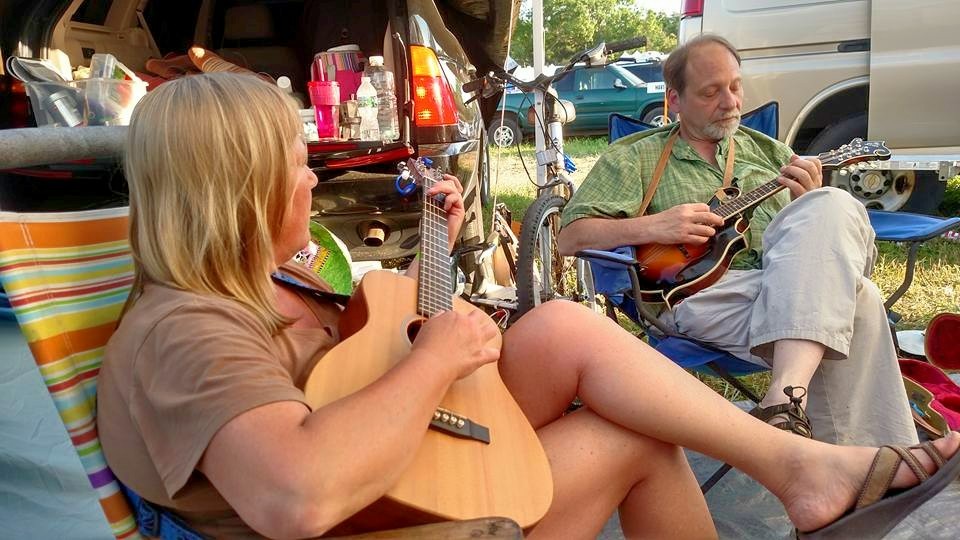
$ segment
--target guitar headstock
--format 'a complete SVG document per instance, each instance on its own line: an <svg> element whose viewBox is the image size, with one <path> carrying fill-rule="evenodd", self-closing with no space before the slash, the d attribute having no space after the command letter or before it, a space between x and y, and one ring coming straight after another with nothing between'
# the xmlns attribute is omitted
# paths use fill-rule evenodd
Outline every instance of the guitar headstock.
<svg viewBox="0 0 960 540"><path fill-rule="evenodd" d="M837 149L822 153L817 156L820 160L824 168L839 168L865 161L886 160L890 158L891 152L885 145L885 141L865 141L860 138L855 138L849 143L843 145Z"/></svg>
<svg viewBox="0 0 960 540"><path fill-rule="evenodd" d="M404 171L408 171L410 178L414 184L420 185L426 189L433 185L434 182L442 181L442 174L438 170L428 167L432 164L424 158L409 158L405 164L401 163L401 176L404 176Z"/></svg>

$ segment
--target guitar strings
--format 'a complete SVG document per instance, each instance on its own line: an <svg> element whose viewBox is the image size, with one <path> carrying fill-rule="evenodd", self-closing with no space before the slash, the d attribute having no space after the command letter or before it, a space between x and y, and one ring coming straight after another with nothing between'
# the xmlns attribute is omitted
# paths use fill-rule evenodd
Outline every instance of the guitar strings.
<svg viewBox="0 0 960 540"><path fill-rule="evenodd" d="M453 290L448 276L450 263L449 256L444 256L443 251L446 247L447 225L446 218L438 201L431 197L426 197L426 191L438 181L431 171L414 164L423 182L424 198L424 213L422 217L421 236L421 277L418 290L419 311L423 315L429 317L441 311L452 309L452 300Z"/></svg>

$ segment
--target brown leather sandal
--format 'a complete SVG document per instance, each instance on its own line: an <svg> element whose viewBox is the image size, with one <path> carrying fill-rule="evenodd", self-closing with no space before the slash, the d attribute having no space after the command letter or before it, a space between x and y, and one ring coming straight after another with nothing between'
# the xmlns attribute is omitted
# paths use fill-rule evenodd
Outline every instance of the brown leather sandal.
<svg viewBox="0 0 960 540"><path fill-rule="evenodd" d="M950 460L946 460L937 448L930 441L912 447L886 446L879 448L862 487L854 508L847 514L825 527L806 533L798 533L798 538L814 540L861 538L881 538L914 510L938 493L960 475L960 451L956 452ZM906 463L916 477L920 480L920 484L906 489L891 489L890 485L902 461ZM918 448L927 453L937 466L936 472L930 476L920 462L909 450Z"/></svg>
<svg viewBox="0 0 960 540"><path fill-rule="evenodd" d="M756 407L750 411L751 415L770 424L775 427L792 432L807 438L813 438L812 425L801 404L807 393L804 387L787 386L782 390L790 399L789 403L775 405L768 407ZM795 391L803 391L799 395L795 395Z"/></svg>

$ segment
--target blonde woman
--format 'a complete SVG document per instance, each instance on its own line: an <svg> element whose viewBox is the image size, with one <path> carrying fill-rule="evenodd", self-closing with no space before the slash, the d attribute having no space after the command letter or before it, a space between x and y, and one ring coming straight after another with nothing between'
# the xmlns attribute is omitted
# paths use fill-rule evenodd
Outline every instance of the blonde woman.
<svg viewBox="0 0 960 540"><path fill-rule="evenodd" d="M337 341L338 306L270 277L277 269L319 290L329 290L310 273L287 263L307 242L311 191L318 181L309 166L296 112L281 91L255 78L232 74L203 74L165 83L145 97L134 113L129 132L126 168L131 194L131 240L137 281L122 321L107 348L99 385L99 432L107 459L120 480L143 498L176 513L194 529L218 537L310 537L323 534L381 496L410 462L426 430L426 421L451 383L484 364L498 361L501 375L537 432L550 460L555 486L554 502L545 518L529 533L531 538L593 538L617 508L626 537L714 538L717 533L680 446L686 446L730 463L751 475L779 497L799 531L809 531L829 525L844 535L892 527L900 518L880 502L850 514L878 449L832 446L797 437L748 416L611 322L571 303L552 302L532 311L504 334L501 354L483 346L498 330L486 317L446 312L425 323L407 358L369 387L315 411L307 407L302 389L307 373ZM933 457L949 459L932 480L906 492L915 501L930 496L957 474L958 436L951 434L926 450L903 451L917 472L887 450L880 466L898 489L918 484L918 477L938 470ZM431 190L445 194L452 246L464 214L459 184L450 176ZM587 405L573 414L562 414L576 395Z"/></svg>

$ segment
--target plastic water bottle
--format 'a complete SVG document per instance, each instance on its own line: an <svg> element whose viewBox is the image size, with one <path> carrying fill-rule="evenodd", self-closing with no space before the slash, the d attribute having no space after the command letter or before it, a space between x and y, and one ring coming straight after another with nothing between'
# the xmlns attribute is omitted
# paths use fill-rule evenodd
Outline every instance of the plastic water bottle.
<svg viewBox="0 0 960 540"><path fill-rule="evenodd" d="M395 89L395 82L393 73L383 67L383 56L370 56L369 64L365 71L365 75L369 77L377 92L378 102L378 122L381 138L384 142L394 141L399 138L398 110Z"/></svg>
<svg viewBox="0 0 960 540"><path fill-rule="evenodd" d="M303 101L293 92L292 83L289 77L285 76L281 76L276 79L276 83L278 87L282 91L289 96L294 99L298 106L298 109L303 109L304 105Z"/></svg>
<svg viewBox="0 0 960 540"><path fill-rule="evenodd" d="M360 141L379 141L381 140L378 122L378 103L376 90L370 81L369 77L363 76L356 95L358 103L358 114L361 120L360 127Z"/></svg>

